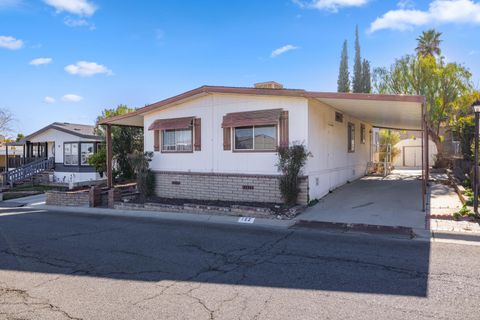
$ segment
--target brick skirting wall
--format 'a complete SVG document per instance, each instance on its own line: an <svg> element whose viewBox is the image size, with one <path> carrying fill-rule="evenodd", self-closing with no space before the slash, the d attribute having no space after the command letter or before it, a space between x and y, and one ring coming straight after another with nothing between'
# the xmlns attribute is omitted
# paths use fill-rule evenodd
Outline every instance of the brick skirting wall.
<svg viewBox="0 0 480 320"><path fill-rule="evenodd" d="M176 172L154 171L156 179L156 195L160 197L173 198L212 200L256 202L283 203L279 188L279 176L271 175L250 175L206 173ZM300 186L301 192L298 199L299 204L308 204L308 177L302 177L300 181Z"/></svg>
<svg viewBox="0 0 480 320"><path fill-rule="evenodd" d="M89 206L89 190L82 190L78 191L50 191L46 192L46 205L67 206Z"/></svg>

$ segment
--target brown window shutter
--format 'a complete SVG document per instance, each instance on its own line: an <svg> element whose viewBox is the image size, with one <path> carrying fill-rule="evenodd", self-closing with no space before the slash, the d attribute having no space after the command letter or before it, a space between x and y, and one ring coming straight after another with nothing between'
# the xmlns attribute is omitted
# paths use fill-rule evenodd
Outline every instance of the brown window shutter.
<svg viewBox="0 0 480 320"><path fill-rule="evenodd" d="M279 125L279 137L280 141L279 146L282 147L288 147L289 145L289 118L288 111L282 111L280 118Z"/></svg>
<svg viewBox="0 0 480 320"><path fill-rule="evenodd" d="M158 130L154 130L154 151L158 152L159 150L160 152L160 138L159 140L160 136L160 131Z"/></svg>
<svg viewBox="0 0 480 320"><path fill-rule="evenodd" d="M223 129L223 137L224 141L223 142L224 150L231 150L231 129L230 127L226 127L224 128Z"/></svg>
<svg viewBox="0 0 480 320"><path fill-rule="evenodd" d="M195 151L201 151L201 119L199 118L195 118L194 123L194 145Z"/></svg>

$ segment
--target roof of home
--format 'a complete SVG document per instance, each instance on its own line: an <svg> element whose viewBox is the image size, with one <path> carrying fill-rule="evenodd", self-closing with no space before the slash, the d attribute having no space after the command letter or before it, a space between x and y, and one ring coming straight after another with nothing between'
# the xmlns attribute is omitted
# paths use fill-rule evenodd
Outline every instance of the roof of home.
<svg viewBox="0 0 480 320"><path fill-rule="evenodd" d="M50 129L56 130L70 134L76 136L83 138L90 139L98 140L99 141L104 139L95 134L95 126L89 125L68 123L62 122L55 122L27 136L16 144L23 144L27 141L40 134Z"/></svg>
<svg viewBox="0 0 480 320"><path fill-rule="evenodd" d="M219 94L237 94L267 96L274 96L295 97L311 99L316 99L331 106L336 109L350 113L360 119L374 123L378 126L383 127L389 127L393 128L397 125L396 121L378 121L381 116L375 117L375 113L391 119L398 118L403 118L408 121L398 121L399 128L411 129L416 130L421 129L421 110L417 110L419 106L423 105L425 99L423 96L411 95L392 95L357 93L340 93L308 91L301 89L278 89L267 88L245 87L207 86L200 87L143 107L129 113L101 120L98 124L105 125L119 125L142 126L139 117L149 112L183 102L197 97L214 93ZM362 111L369 112L365 119L361 118ZM406 105L415 106L402 111L401 109ZM396 115L394 111L398 111Z"/></svg>

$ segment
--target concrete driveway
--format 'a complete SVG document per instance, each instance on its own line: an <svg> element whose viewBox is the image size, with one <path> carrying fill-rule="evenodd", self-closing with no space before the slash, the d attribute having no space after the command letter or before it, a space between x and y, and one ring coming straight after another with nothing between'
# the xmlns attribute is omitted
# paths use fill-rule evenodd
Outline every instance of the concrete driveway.
<svg viewBox="0 0 480 320"><path fill-rule="evenodd" d="M296 219L303 220L321 222L345 223L377 225L396 227L405 227L419 229L425 229L425 214L422 210L421 185L421 170L395 170L392 174L386 177L366 177L341 187L325 197L316 205L308 209Z"/></svg>

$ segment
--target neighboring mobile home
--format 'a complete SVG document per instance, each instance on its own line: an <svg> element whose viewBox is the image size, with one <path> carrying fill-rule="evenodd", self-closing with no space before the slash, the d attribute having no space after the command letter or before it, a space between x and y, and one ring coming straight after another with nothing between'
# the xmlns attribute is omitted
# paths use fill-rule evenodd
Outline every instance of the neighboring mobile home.
<svg viewBox="0 0 480 320"><path fill-rule="evenodd" d="M370 158L371 134L373 126L413 129L422 129L422 109L423 97L413 96L387 96L364 94L348 94L309 92L304 90L287 89L275 82L259 83L253 88L205 86L139 109L131 113L103 120L99 123L108 127L115 125L144 127L144 150L154 152L151 168L156 176L156 194L161 197L270 202L282 202L278 188L277 147L290 145L295 142L303 143L312 154L302 174L300 202L305 204L309 199L320 198L341 185L364 176Z"/></svg>
<svg viewBox="0 0 480 320"><path fill-rule="evenodd" d="M43 169L52 169L52 182L70 184L102 179L100 175L93 167L88 164L88 158L96 152L103 139L95 134L95 126L87 125L55 122L29 135L20 141L12 144L23 146L23 154L21 160L21 166L16 169L19 173L24 169L35 164ZM16 174L15 177L21 177L23 174ZM48 166L42 164L42 162L49 163ZM10 179L14 179L13 173Z"/></svg>

